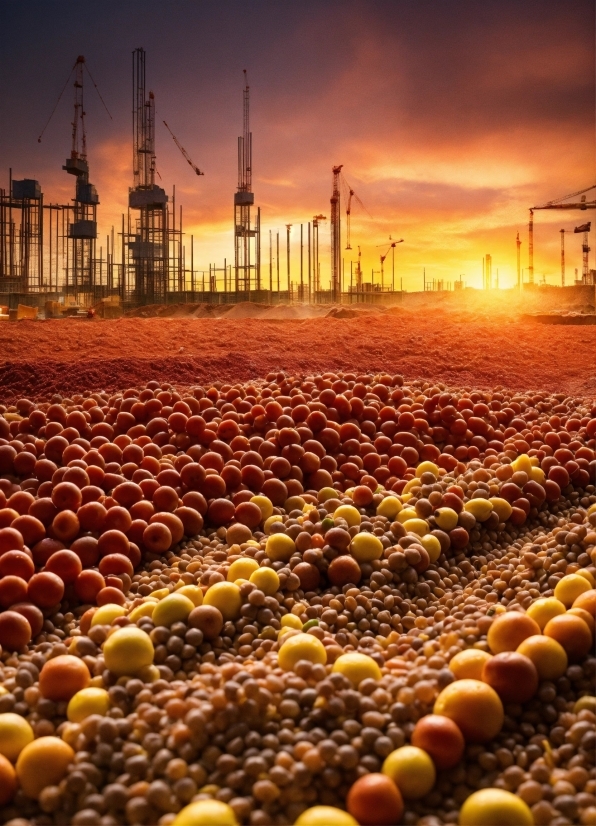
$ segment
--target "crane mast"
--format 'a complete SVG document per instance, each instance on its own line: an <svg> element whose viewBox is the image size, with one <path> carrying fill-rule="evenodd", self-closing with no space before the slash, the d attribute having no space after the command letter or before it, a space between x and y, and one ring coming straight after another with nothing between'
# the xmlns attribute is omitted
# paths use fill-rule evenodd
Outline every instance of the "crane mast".
<svg viewBox="0 0 596 826"><path fill-rule="evenodd" d="M235 291L249 293L252 288L260 289L260 208L257 209L256 223L252 224L251 209L254 204L254 194L252 190L252 134L250 130L250 91L246 70L244 71L243 108L243 134L238 139L238 186L234 198L235 273Z"/></svg>
<svg viewBox="0 0 596 826"><path fill-rule="evenodd" d="M341 271L341 231L340 208L340 174L343 165L339 165L332 168L333 182L332 195L330 200L331 210L331 296L333 301L339 300L340 281Z"/></svg>

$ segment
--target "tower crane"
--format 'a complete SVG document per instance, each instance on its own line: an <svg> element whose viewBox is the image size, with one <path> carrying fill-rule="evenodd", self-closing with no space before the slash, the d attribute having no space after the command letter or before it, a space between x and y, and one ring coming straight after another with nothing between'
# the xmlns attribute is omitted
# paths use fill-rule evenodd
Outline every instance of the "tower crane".
<svg viewBox="0 0 596 826"><path fill-rule="evenodd" d="M180 143L175 135L170 128L165 120L163 122L165 126L170 133L176 145L187 162L191 167L197 176L205 175L193 162L184 148Z"/></svg>
<svg viewBox="0 0 596 826"><path fill-rule="evenodd" d="M355 192L349 185L342 174L341 178L344 185L348 192L346 211L346 250L352 249L351 244L351 217L352 199L354 199L359 206L372 218L361 200Z"/></svg>
<svg viewBox="0 0 596 826"><path fill-rule="evenodd" d="M384 263L390 251L392 251L392 291L395 291L395 271L394 262L395 248L397 244L402 243L405 239L394 240L389 236L390 245L385 254L380 256L381 272L381 289L383 289L384 283ZM376 245L379 246L386 246L384 245Z"/></svg>

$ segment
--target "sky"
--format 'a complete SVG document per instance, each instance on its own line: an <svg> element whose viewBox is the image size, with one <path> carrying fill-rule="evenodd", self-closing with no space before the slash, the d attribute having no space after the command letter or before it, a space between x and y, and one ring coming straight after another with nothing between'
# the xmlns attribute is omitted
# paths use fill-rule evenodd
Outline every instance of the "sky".
<svg viewBox="0 0 596 826"><path fill-rule="evenodd" d="M255 202L262 210L262 261L268 272L270 230L280 232L282 281L285 277L285 224L292 223L292 279L298 278L299 227L320 213L329 217L333 165L342 164L345 178L367 210L356 201L352 209L352 250L343 250L346 273L361 247L364 276L378 271L390 237L405 239L395 250L395 275L406 290L422 289L423 279L463 280L470 286L482 286L482 257L489 252L500 286L512 286L516 279L516 233L520 232L522 268L527 269L528 208L596 184L595 73L595 8L593 0L338 0L158 2L147 0L76 2L24 0L0 4L0 186L7 186L9 166L15 176L39 179L47 202L66 202L73 197L73 178L60 169L70 152L73 89L68 86L39 144L39 138L78 54L82 54L112 117L108 116L92 85L86 79L87 147L91 179L99 191L98 223L102 237L119 225L132 182L131 51L141 46L146 50L147 86L155 93L157 166L163 187L182 205L187 251L193 235L195 269L233 260L233 195L237 182L237 138L242 132L243 69L249 73ZM591 216L583 212L537 212L535 220L535 279L560 284L560 228L571 230ZM566 236L567 279L581 264L581 235ZM323 282L329 275L329 220L320 229L320 257ZM165 119L205 176L194 175L161 122ZM391 279L391 253L385 263L385 279ZM345 239L345 199L342 233Z"/></svg>

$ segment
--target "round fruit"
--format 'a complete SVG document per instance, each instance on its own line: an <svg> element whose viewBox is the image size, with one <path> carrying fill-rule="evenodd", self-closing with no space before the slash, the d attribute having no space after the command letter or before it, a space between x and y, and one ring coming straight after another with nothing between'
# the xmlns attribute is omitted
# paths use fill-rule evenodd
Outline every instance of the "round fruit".
<svg viewBox="0 0 596 826"><path fill-rule="evenodd" d="M37 798L46 787L58 785L65 776L68 765L73 761L75 754L72 748L61 739L53 736L44 736L26 745L19 755L16 765L16 773L23 793L29 798Z"/></svg>
<svg viewBox="0 0 596 826"><path fill-rule="evenodd" d="M176 816L171 826L238 826L238 821L232 808L227 804L218 800L199 800L188 805L181 810Z"/></svg>
<svg viewBox="0 0 596 826"><path fill-rule="evenodd" d="M341 673L346 677L357 687L363 679L369 679L380 680L382 676L381 671L375 660L364 654L357 652L349 652L339 656L334 663L332 671Z"/></svg>
<svg viewBox="0 0 596 826"><path fill-rule="evenodd" d="M230 621L235 620L239 617L242 601L238 586L230 582L218 582L208 588L204 598L204 605L211 605L217 608L221 613L225 621Z"/></svg>
<svg viewBox="0 0 596 826"><path fill-rule="evenodd" d="M464 803L460 811L459 822L461 826L533 826L535 821L530 808L520 797L502 789L492 788L485 788L471 794Z"/></svg>
<svg viewBox="0 0 596 826"><path fill-rule="evenodd" d="M590 584L584 577L577 574L570 574L563 577L556 585L554 591L554 596L562 602L566 608L570 608L578 597L582 594L590 590Z"/></svg>
<svg viewBox="0 0 596 826"><path fill-rule="evenodd" d="M352 815L347 812L337 808L329 806L314 806L301 813L293 826L360 826Z"/></svg>
<svg viewBox="0 0 596 826"><path fill-rule="evenodd" d="M587 624L581 618L568 613L550 619L544 629L544 634L560 643L565 650L570 660L576 661L587 655L592 647L592 634Z"/></svg>
<svg viewBox="0 0 596 826"><path fill-rule="evenodd" d="M461 651L452 658L449 663L449 668L458 680L467 679L481 680L483 668L491 656L488 652L473 648L469 648Z"/></svg>
<svg viewBox="0 0 596 826"><path fill-rule="evenodd" d="M526 614L516 611L509 611L499 615L495 618L488 631L487 638L488 645L492 653L496 654L506 651L515 651L524 639L540 633L540 629L536 621Z"/></svg>
<svg viewBox="0 0 596 826"><path fill-rule="evenodd" d="M91 678L88 668L82 660L72 655L60 655L46 661L41 670L39 678L39 689L42 696L54 702L69 701L75 694L88 686Z"/></svg>
<svg viewBox="0 0 596 826"><path fill-rule="evenodd" d="M531 659L518 652L507 651L496 655L486 662L483 669L482 678L484 682L493 687L504 703L524 703L531 699L537 691L539 679L538 672Z"/></svg>
<svg viewBox="0 0 596 826"><path fill-rule="evenodd" d="M29 723L21 716L12 712L0 713L0 755L2 755L10 761L14 763L23 748L34 739L34 733Z"/></svg>
<svg viewBox="0 0 596 826"><path fill-rule="evenodd" d="M175 592L165 597L157 603L152 614L152 619L155 626L161 626L170 627L173 623L181 621L184 622L195 606L193 602L187 597L179 593Z"/></svg>
<svg viewBox="0 0 596 826"><path fill-rule="evenodd" d="M523 641L516 651L530 659L533 663L540 679L554 681L565 674L568 664L568 657L563 647L553 638L542 634L530 637Z"/></svg>
<svg viewBox="0 0 596 826"><path fill-rule="evenodd" d="M326 649L317 637L307 633L300 633L291 637L281 644L278 654L278 661L281 668L287 671L293 669L298 661L302 660L306 660L314 664L325 664L327 661L327 656Z"/></svg>
<svg viewBox="0 0 596 826"><path fill-rule="evenodd" d="M70 722L79 723L94 713L101 716L106 716L110 706L110 701L108 692L104 689L97 687L88 687L82 689L72 696L68 704L67 711L67 717Z"/></svg>
<svg viewBox="0 0 596 826"><path fill-rule="evenodd" d="M347 811L363 826L391 826L398 823L403 813L404 806L401 794L394 782L387 775L380 773L371 773L360 777L351 787L346 800Z"/></svg>
<svg viewBox="0 0 596 826"><path fill-rule="evenodd" d="M404 798L409 799L419 799L429 793L434 785L436 777L435 765L429 755L423 750L415 746L404 746L390 753L385 760L382 767L382 772L390 778L397 786Z"/></svg>
<svg viewBox="0 0 596 826"><path fill-rule="evenodd" d="M291 537L283 533L276 533L269 536L266 543L265 551L269 559L273 561L277 561L288 562L296 549L294 541Z"/></svg>
<svg viewBox="0 0 596 826"><path fill-rule="evenodd" d="M133 676L143 668L153 663L154 649L151 639L144 631L134 626L128 626L116 630L108 638L104 644L103 651L106 668L118 676Z"/></svg>
<svg viewBox="0 0 596 826"><path fill-rule="evenodd" d="M423 717L417 722L411 737L412 745L422 749L430 755L437 769L442 770L452 768L459 763L463 756L465 747L465 742L461 731L454 721L443 715L430 714Z"/></svg>
<svg viewBox="0 0 596 826"><path fill-rule="evenodd" d="M471 679L463 679L452 683L442 690L435 702L433 710L434 714L447 716L455 722L460 729L466 741L472 743L483 743L492 740L501 730L504 720L504 712L501 700L492 687L480 681Z"/></svg>
<svg viewBox="0 0 596 826"><path fill-rule="evenodd" d="M12 764L4 755L0 754L0 807L7 805L13 799L16 792L18 784L15 770Z"/></svg>
<svg viewBox="0 0 596 826"><path fill-rule="evenodd" d="M542 632L549 620L558 615L565 613L565 606L560 600L552 597L537 599L527 610L527 616L531 617L538 625Z"/></svg>
<svg viewBox="0 0 596 826"><path fill-rule="evenodd" d="M383 546L379 538L373 534L363 532L356 535L352 540L350 547L350 552L358 563L366 563L380 558L383 553Z"/></svg>

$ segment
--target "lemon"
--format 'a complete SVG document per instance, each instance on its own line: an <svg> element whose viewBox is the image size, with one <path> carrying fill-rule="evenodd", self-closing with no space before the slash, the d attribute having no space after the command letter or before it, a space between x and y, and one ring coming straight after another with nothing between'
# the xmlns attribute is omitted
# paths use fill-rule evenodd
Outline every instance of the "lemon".
<svg viewBox="0 0 596 826"><path fill-rule="evenodd" d="M260 567L251 574L249 578L249 582L253 583L257 588L267 595L270 596L274 595L280 588L280 580L278 574L273 569L266 566Z"/></svg>
<svg viewBox="0 0 596 826"><path fill-rule="evenodd" d="M324 645L314 636L307 633L300 633L290 637L281 645L278 655L278 661L281 668L287 671L292 670L298 661L302 660L306 660L314 664L326 664L327 658L327 654Z"/></svg>
<svg viewBox="0 0 596 826"><path fill-rule="evenodd" d="M359 563L363 563L378 559L383 555L383 546L379 538L373 534L363 532L357 534L352 540L350 546L350 552Z"/></svg>
<svg viewBox="0 0 596 826"><path fill-rule="evenodd" d="M136 626L126 626L115 631L106 640L103 647L103 651L106 668L118 676L133 676L144 667L153 664L154 648L150 636Z"/></svg>
<svg viewBox="0 0 596 826"><path fill-rule="evenodd" d="M335 672L339 672L349 679L354 685L358 686L362 680L369 678L376 680L380 680L382 676L381 671L377 663L370 657L364 654L356 652L349 652L339 656L335 662L332 669Z"/></svg>
<svg viewBox="0 0 596 826"><path fill-rule="evenodd" d="M23 748L34 739L34 733L29 723L21 716L15 713L10 712L0 713L0 753L13 763Z"/></svg>
<svg viewBox="0 0 596 826"><path fill-rule="evenodd" d="M97 714L101 716L106 716L110 703L108 692L104 689L96 687L88 687L79 691L70 699L67 709L67 717L70 722L79 723L92 714Z"/></svg>
<svg viewBox="0 0 596 826"><path fill-rule="evenodd" d="M461 826L533 826L534 820L532 813L527 805L520 797L502 789L492 788L485 788L471 794L465 801L460 811L459 822Z"/></svg>
<svg viewBox="0 0 596 826"><path fill-rule="evenodd" d="M395 496L387 496L378 504L376 511L377 515L385 516L387 518L393 521L402 509L403 506L400 500Z"/></svg>
<svg viewBox="0 0 596 826"><path fill-rule="evenodd" d="M233 562L228 570L227 581L234 582L239 579L249 580L251 574L259 568L259 564L255 559L249 558L242 558Z"/></svg>
<svg viewBox="0 0 596 826"><path fill-rule="evenodd" d="M113 620L126 614L126 609L120 605L108 603L98 608L93 615L91 622L91 626L102 625L112 625Z"/></svg>
<svg viewBox="0 0 596 826"><path fill-rule="evenodd" d="M425 796L433 788L436 777L436 772L434 764L427 752L415 746L404 746L390 753L385 760L382 767L382 773L390 777L399 789L404 798L417 799Z"/></svg>
<svg viewBox="0 0 596 826"><path fill-rule="evenodd" d="M269 536L266 543L265 550L269 560L276 561L288 562L295 551L295 544L291 537L283 533L276 533Z"/></svg>
<svg viewBox="0 0 596 826"><path fill-rule="evenodd" d="M349 527L360 526L361 522L361 514L353 505L342 505L336 509L333 515L334 519L342 518L346 521Z"/></svg>

